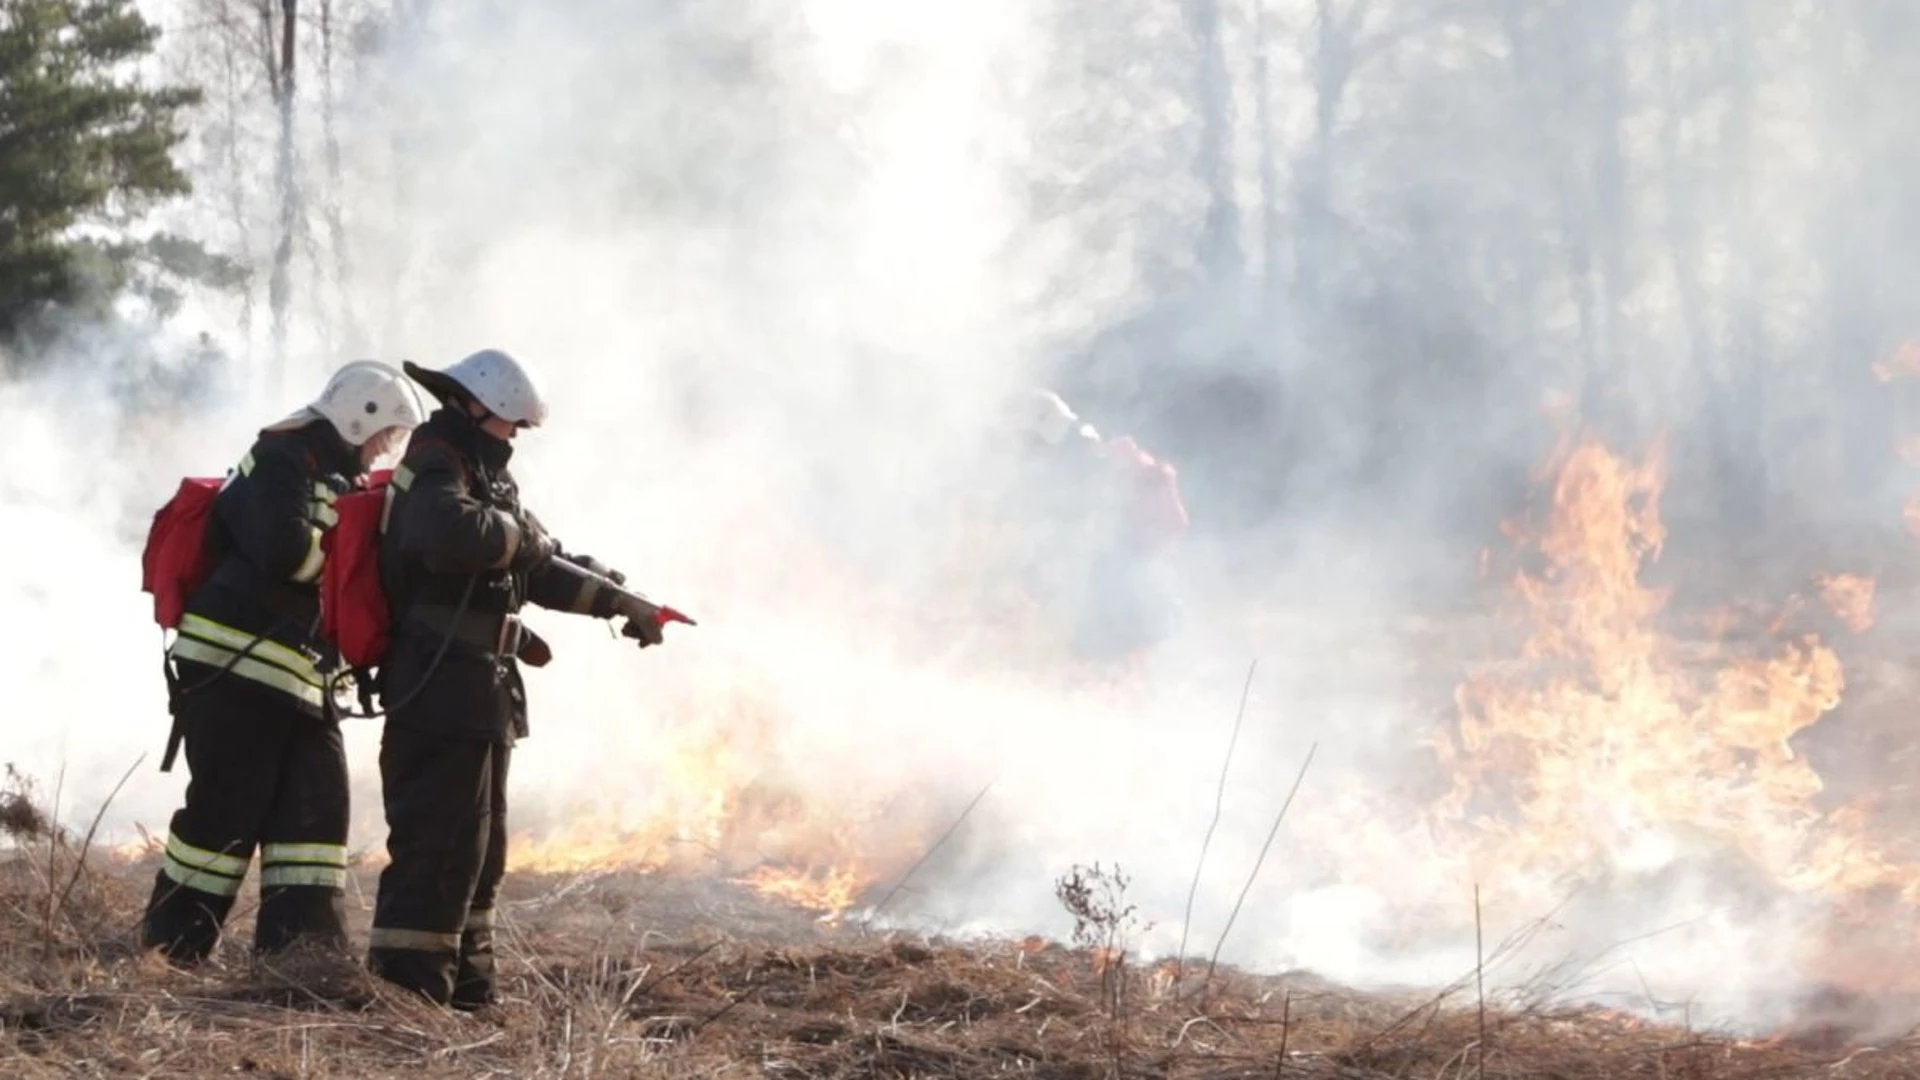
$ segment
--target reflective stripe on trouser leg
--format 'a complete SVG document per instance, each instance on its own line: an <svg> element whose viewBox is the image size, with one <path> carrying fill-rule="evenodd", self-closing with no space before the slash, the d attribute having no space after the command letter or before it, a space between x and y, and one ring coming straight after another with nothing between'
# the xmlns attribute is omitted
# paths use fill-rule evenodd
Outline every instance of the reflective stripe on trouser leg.
<svg viewBox="0 0 1920 1080"><path fill-rule="evenodd" d="M445 1005L453 1001L464 933L487 853L495 746L486 742L445 737L389 723L382 734L380 766L387 822L389 863L381 872L369 952L369 967L380 977Z"/></svg>
<svg viewBox="0 0 1920 1080"><path fill-rule="evenodd" d="M217 944L223 923L234 905L249 864L252 845L235 839L223 846L244 854L230 854L183 839L179 831L192 828L201 808L191 797L187 807L176 813L142 920L141 939L143 947L161 949L171 960L192 964L207 957Z"/></svg>
<svg viewBox="0 0 1920 1080"><path fill-rule="evenodd" d="M185 758L190 776L183 803L170 819L168 839L142 926L142 941L163 948L175 960L198 959L210 952L243 884L254 850L281 799L288 771L289 749L312 722L296 701L263 691L241 679L216 679L178 702Z"/></svg>
<svg viewBox="0 0 1920 1080"><path fill-rule="evenodd" d="M299 942L344 949L348 944L344 893L346 850L343 844L262 844L261 899L255 934L255 947L263 953L287 948Z"/></svg>
<svg viewBox="0 0 1920 1080"><path fill-rule="evenodd" d="M466 925L460 937L460 949L452 1001L454 1006L472 1008L487 1004L496 999L496 966L494 950L494 912L490 909L470 911Z"/></svg>
<svg viewBox="0 0 1920 1080"><path fill-rule="evenodd" d="M459 950L462 934L397 928L375 927L370 932L370 948L378 950L399 950L432 953L445 953L450 956Z"/></svg>
<svg viewBox="0 0 1920 1080"><path fill-rule="evenodd" d="M140 928L140 941L143 948L160 950L171 960L181 963L197 963L210 955L218 941L222 927L236 900L235 895L207 893L182 884L163 871L157 872Z"/></svg>
<svg viewBox="0 0 1920 1080"><path fill-rule="evenodd" d="M198 891L218 896L233 897L239 892L250 860L244 856L228 855L198 847L182 840L178 834L170 831L163 856L161 873L172 881Z"/></svg>
<svg viewBox="0 0 1920 1080"><path fill-rule="evenodd" d="M452 1003L457 1007L474 1008L496 1000L496 968L493 931L497 896L504 875L507 843L507 812L505 796L510 749L498 744L490 756L488 813L485 826L485 850L463 932L461 952Z"/></svg>
<svg viewBox="0 0 1920 1080"><path fill-rule="evenodd" d="M346 838L350 813L347 768L338 723L311 721L295 727L282 760L280 782L261 837L261 900L255 933L255 948L268 953L301 942L341 949L347 946L344 888L347 876Z"/></svg>
<svg viewBox="0 0 1920 1080"><path fill-rule="evenodd" d="M344 844L294 844L269 842L261 846L262 886L313 886L343 889L346 882L347 849Z"/></svg>
<svg viewBox="0 0 1920 1080"><path fill-rule="evenodd" d="M237 837L210 838L206 831L237 811L243 813L251 801L244 797L235 800L233 790L216 786L222 769L207 760L205 742L198 729L188 727L187 757L195 779L189 783L187 804L173 815L166 843L141 924L141 946L160 949L171 961L194 964L212 954L242 886L251 860L253 843Z"/></svg>
<svg viewBox="0 0 1920 1080"><path fill-rule="evenodd" d="M415 992L438 1004L445 1005L451 1000L461 940L461 933L376 925L370 930L367 966L374 975L403 989Z"/></svg>

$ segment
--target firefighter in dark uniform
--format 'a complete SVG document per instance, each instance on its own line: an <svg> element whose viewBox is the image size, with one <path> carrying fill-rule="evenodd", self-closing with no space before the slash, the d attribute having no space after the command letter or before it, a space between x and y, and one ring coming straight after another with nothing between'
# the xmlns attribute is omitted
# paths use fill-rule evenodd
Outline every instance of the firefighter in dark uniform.
<svg viewBox="0 0 1920 1080"><path fill-rule="evenodd" d="M180 964L194 964L210 955L258 848L261 862L255 948L270 953L305 939L344 948L343 901L349 809L347 770L337 718L327 706L328 653L316 639L323 537L333 521L333 500L421 421L420 397L398 370L363 360L338 370L318 399L263 431L216 496L205 542L217 561L209 579L191 595L170 653L170 694L175 724L163 770L182 742L191 774L183 806L173 815L161 866L142 922L142 942Z"/></svg>
<svg viewBox="0 0 1920 1080"><path fill-rule="evenodd" d="M660 642L659 609L624 590L615 592L565 572L559 556L620 583L624 578L591 558L566 553L525 508L508 465L517 431L542 424L547 408L524 368L505 352L485 349L438 372L408 363L405 370L443 404L416 432L394 477L380 552L381 576L393 617L392 638L378 680L386 717L380 756L390 860L379 881L368 963L376 975L438 1003L471 1010L495 1000L492 918L506 859L506 784L511 747L528 732L525 694L517 663L544 664L547 648L516 617L524 603L601 618L626 616L644 646Z"/></svg>

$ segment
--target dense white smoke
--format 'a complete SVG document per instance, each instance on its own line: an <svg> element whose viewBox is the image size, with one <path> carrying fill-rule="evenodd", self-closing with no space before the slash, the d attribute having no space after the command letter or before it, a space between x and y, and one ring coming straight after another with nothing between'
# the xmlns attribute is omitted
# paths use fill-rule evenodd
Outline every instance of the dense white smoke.
<svg viewBox="0 0 1920 1080"><path fill-rule="evenodd" d="M509 348L540 372L553 420L521 440L514 466L530 503L569 545L624 568L638 586L702 620L642 654L583 620L534 615L559 659L529 676L534 734L514 759L518 821L544 831L690 817L715 784L750 785L797 799L843 846L903 869L990 783L987 795L888 907L887 918L957 931L1065 932L1051 884L1074 862L1123 866L1149 951L1213 949L1310 745L1315 761L1222 950L1226 961L1313 968L1356 983L1446 982L1473 969L1474 880L1414 866L1418 850L1381 849L1363 868L1339 863L1347 797L1395 790L1463 670L1381 627L1414 606L1413 580L1472 581L1471 551L1422 541L1463 532L1493 540L1501 507L1449 481L1457 460L1444 452L1360 497L1304 471L1304 498L1268 531L1198 530L1174 567L1180 629L1126 678L1095 673L1023 637L1031 627L976 618L990 576L958 509L1003 479L990 449L1006 444L1006 396L1050 374L1179 269L1155 264L1156 236L1203 227L1200 189L1165 183L1146 135L1188 121L1178 100L1106 100L1103 82L1075 78L1061 24L1020 0L952 4L826 0L784 5L566 1L530 5L442 3L378 22L341 17L336 184L309 116L302 141L307 189L337 208L344 262L303 255L288 378L271 401L265 312L214 301L181 317L243 358L216 396L159 416L114 381L127 343L74 336L50 374L1 387L1 604L12 624L0 674L11 698L0 758L62 789L65 817L89 817L138 755L149 755L110 808L109 835L161 830L186 778L152 771L167 730L156 633L137 588L139 534L180 474L224 471L260 424L304 399L338 362L364 355L442 365L480 346ZM1694 1023L1772 1021L1794 992L1794 921L1765 895L1746 905L1712 852L1681 857L1656 829L1648 856L1626 851L1566 907L1490 901L1484 949L1551 917L1497 979L1636 1009L1691 998ZM217 99L193 147L200 192L170 223L250 254L265 250L272 202L264 151L228 173L224 131ZM1296 368L1312 402L1283 418L1341 462L1361 456L1370 405L1339 362L1289 345L1242 361ZM1546 441L1532 397L1444 404L1463 461L1533 462ZM1182 916L1248 662L1260 661L1190 928ZM377 725L351 722L358 848L378 851ZM1039 163L1077 116L1088 144L1112 137L1114 176L1062 176ZM194 73L194 5L154 5L180 70ZM1148 4L1121 4L1101 29L1178 40ZM1235 337L1255 302L1222 301L1187 337ZM755 844L781 851L780 825L713 857L720 872L751 870ZM1202 410L1169 442L1177 449L1235 437ZM1332 507L1387 506L1358 530ZM1274 130L1294 139L1311 121L1283 108ZM1207 512L1250 518L1216 487ZM1429 635L1464 653L1468 629ZM1087 412L1112 435L1126 419Z"/></svg>

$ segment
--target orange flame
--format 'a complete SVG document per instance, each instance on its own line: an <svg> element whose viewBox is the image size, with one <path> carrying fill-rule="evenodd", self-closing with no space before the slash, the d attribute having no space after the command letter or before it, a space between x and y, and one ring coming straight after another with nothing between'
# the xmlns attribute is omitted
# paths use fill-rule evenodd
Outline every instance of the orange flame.
<svg viewBox="0 0 1920 1080"><path fill-rule="evenodd" d="M1899 346L1892 355L1885 359L1874 363L1873 372L1880 382L1890 382L1897 378L1920 374L1920 341L1908 339Z"/></svg>
<svg viewBox="0 0 1920 1080"><path fill-rule="evenodd" d="M688 686L685 697L660 702L665 714L674 719L636 764L631 783L606 796L553 808L553 818L517 832L509 842L509 868L530 873L623 870L708 876L740 884L773 901L835 918L854 907L874 885L896 878L919 855L936 827L933 795L914 785L885 789L891 778L882 772L877 791L851 781L858 772L789 769L785 759L786 702L773 686L762 687L746 672L731 668L720 685Z"/></svg>
<svg viewBox="0 0 1920 1080"><path fill-rule="evenodd" d="M1463 860L1476 879L1512 893L1536 882L1605 868L1650 835L1690 838L1762 875L1785 895L1824 899L1833 908L1870 890L1920 900L1920 875L1888 859L1871 839L1870 816L1858 807L1822 811L1816 804L1825 782L1793 741L1838 706L1845 685L1841 662L1832 649L1810 634L1778 644L1770 654L1739 656L1700 668L1700 652L1661 627L1666 592L1641 584L1642 566L1658 557L1666 535L1657 510L1666 475L1660 448L1635 465L1590 439L1561 447L1544 528L1510 527L1527 569L1513 583L1530 631L1519 666L1491 667L1468 678L1456 691L1457 729L1436 739L1436 754L1451 783L1427 818L1436 851ZM1852 574L1820 578L1823 598L1849 627L1861 631L1873 623L1873 582Z"/></svg>
<svg viewBox="0 0 1920 1080"><path fill-rule="evenodd" d="M832 867L795 869L763 866L736 880L753 888L763 896L784 901L800 908L822 912L824 921L833 921L854 905L870 882L855 870Z"/></svg>
<svg viewBox="0 0 1920 1080"><path fill-rule="evenodd" d="M1816 579L1821 590L1822 598L1837 619L1855 634L1865 633L1875 623L1875 584L1872 579L1856 574L1822 575Z"/></svg>

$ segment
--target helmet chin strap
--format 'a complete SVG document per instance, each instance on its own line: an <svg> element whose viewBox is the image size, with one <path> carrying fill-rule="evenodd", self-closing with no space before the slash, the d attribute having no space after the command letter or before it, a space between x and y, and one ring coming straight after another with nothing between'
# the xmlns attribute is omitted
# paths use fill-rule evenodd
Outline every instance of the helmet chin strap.
<svg viewBox="0 0 1920 1080"><path fill-rule="evenodd" d="M524 426L516 422L506 420L475 399L468 397L465 401L465 413L468 418L483 434L502 442L510 442L511 435L497 435L488 428L487 420L496 420L510 428L518 428Z"/></svg>

